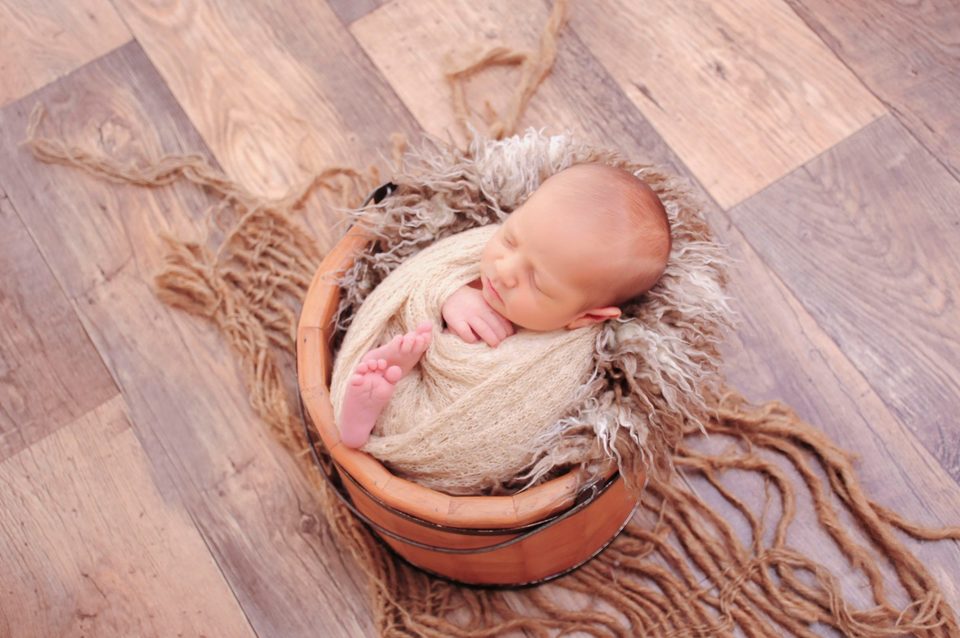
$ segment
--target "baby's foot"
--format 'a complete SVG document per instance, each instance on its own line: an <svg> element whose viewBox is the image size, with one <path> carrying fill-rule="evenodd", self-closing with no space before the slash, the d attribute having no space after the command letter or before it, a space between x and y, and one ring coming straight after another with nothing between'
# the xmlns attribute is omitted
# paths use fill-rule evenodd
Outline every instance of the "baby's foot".
<svg viewBox="0 0 960 638"><path fill-rule="evenodd" d="M399 366L389 364L382 358L375 361L366 361L359 364L347 387L339 419L341 441L349 448L358 448L366 443L377 419L393 394L397 381L404 376Z"/></svg>
<svg viewBox="0 0 960 638"><path fill-rule="evenodd" d="M363 362L375 361L379 359L386 359L388 367L395 365L401 368L402 376L406 376L417 364L429 345L431 338L432 322L428 320L421 323L415 331L411 331L403 335L398 335L389 342L370 351L361 358Z"/></svg>

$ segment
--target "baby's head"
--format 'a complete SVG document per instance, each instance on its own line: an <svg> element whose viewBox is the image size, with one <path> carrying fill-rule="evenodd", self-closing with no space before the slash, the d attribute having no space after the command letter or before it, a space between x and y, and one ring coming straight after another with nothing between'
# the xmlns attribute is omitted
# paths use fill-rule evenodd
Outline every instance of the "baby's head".
<svg viewBox="0 0 960 638"><path fill-rule="evenodd" d="M512 213L486 245L481 258L482 293L485 299L495 310L515 324L531 330L545 331L563 328L572 329L618 317L621 312L618 305L649 290L658 281L666 266L671 244L669 221L662 203L650 187L625 170L600 164L578 164L551 176L517 209Z"/></svg>

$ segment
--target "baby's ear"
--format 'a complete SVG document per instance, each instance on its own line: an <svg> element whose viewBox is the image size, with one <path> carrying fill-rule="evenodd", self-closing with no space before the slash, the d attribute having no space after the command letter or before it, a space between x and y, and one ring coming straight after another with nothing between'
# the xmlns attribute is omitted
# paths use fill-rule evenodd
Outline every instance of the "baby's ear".
<svg viewBox="0 0 960 638"><path fill-rule="evenodd" d="M567 325L567 329L575 329L596 323L600 323L609 319L613 319L618 318L621 314L620 308L616 306L610 306L601 308L595 308L585 311Z"/></svg>

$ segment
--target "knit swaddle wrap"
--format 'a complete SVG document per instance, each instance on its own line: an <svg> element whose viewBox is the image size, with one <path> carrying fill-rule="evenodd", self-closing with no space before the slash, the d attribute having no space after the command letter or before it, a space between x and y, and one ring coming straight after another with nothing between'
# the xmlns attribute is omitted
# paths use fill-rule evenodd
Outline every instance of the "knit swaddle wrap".
<svg viewBox="0 0 960 638"><path fill-rule="evenodd" d="M442 239L402 263L371 292L358 311L344 339L334 365L331 387L334 414L339 415L348 381L365 353L399 334L411 331L427 318L434 323L432 342L417 367L400 382L363 450L383 462L393 473L431 488L453 494L474 494L494 490L516 478L531 464L539 436L570 410L578 389L593 371L593 356L599 325L540 333L520 328L493 349L481 341L470 345L452 332L441 332L441 309L448 296L478 277L481 252L498 225L486 225Z"/></svg>

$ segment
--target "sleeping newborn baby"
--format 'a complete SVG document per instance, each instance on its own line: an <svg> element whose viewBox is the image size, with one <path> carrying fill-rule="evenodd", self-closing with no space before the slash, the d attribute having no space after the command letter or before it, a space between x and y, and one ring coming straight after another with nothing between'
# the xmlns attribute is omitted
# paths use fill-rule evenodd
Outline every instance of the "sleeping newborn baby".
<svg viewBox="0 0 960 638"><path fill-rule="evenodd" d="M524 203L511 214L483 248L478 279L460 288L443 303L441 313L447 329L469 344L482 341L493 349L519 329L535 331L573 330L621 316L618 305L651 289L664 272L671 247L670 227L664 207L651 187L625 170L601 164L578 164L549 177ZM348 383L338 421L343 444L357 449L366 443L377 420L393 394L395 385L417 365L431 341L432 322L426 320L415 330L396 337L364 355ZM547 380L551 371L542 371Z"/></svg>

